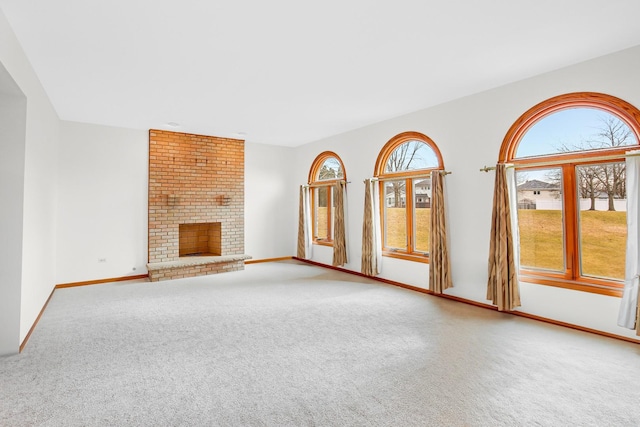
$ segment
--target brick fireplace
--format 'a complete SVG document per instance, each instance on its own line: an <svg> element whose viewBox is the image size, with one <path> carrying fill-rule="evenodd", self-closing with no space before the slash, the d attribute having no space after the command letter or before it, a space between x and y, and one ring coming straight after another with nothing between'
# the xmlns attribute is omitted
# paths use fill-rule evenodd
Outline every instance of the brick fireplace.
<svg viewBox="0 0 640 427"><path fill-rule="evenodd" d="M244 268L244 260L250 258L244 254L244 141L240 140L156 130L149 130L149 247L148 268L150 280L154 281L240 270Z"/></svg>

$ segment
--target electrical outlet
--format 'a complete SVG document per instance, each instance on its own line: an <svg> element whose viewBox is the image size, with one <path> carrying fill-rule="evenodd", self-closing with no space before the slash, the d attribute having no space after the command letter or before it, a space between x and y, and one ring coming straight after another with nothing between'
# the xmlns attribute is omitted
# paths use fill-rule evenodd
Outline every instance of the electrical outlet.
<svg viewBox="0 0 640 427"><path fill-rule="evenodd" d="M107 259L105 258L99 258L98 261L100 263L106 263Z"/></svg>

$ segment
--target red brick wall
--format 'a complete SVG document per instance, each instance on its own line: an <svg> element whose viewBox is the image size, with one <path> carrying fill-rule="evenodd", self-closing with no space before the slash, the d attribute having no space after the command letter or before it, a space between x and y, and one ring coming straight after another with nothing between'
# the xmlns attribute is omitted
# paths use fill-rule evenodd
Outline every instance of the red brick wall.
<svg viewBox="0 0 640 427"><path fill-rule="evenodd" d="M156 130L149 130L149 263L176 261L179 256L179 224L221 222L221 255L244 254L244 141L240 140Z"/></svg>

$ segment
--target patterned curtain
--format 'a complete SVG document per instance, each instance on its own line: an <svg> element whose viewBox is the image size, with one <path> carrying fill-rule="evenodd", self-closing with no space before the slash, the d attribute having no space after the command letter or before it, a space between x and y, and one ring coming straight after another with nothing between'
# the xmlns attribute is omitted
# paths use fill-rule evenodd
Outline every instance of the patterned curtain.
<svg viewBox="0 0 640 427"><path fill-rule="evenodd" d="M309 187L301 185L300 188L299 199L300 197L299 206L298 240L297 245L297 258L310 259L312 256L312 245L310 207Z"/></svg>
<svg viewBox="0 0 640 427"><path fill-rule="evenodd" d="M499 311L509 311L521 305L520 300L519 285L517 279L517 263L515 257L518 251L514 249L514 241L512 233L512 221L510 210L509 192L506 173L506 165L498 164L496 169L491 234L488 273L487 298L497 305Z"/></svg>
<svg viewBox="0 0 640 427"><path fill-rule="evenodd" d="M640 188L640 151L627 153L626 164L627 216L627 236L625 270L625 285L618 318L618 325L630 329L636 329L636 335L640 335L640 323L639 318L640 308L638 304L639 296L640 252L638 245L640 238L639 226L640 218L640 201L638 195Z"/></svg>
<svg viewBox="0 0 640 427"><path fill-rule="evenodd" d="M372 180L368 179L364 180L365 186L365 197L363 223L362 236L361 272L366 275L373 276L379 274L377 267L376 257L374 256L375 248L375 235L373 209Z"/></svg>
<svg viewBox="0 0 640 427"><path fill-rule="evenodd" d="M429 289L435 293L441 294L445 289L452 287L452 285L447 240L446 220L443 183L444 179L443 174L439 171L432 171L431 176L432 195L431 204L431 227L430 244L429 285Z"/></svg>
<svg viewBox="0 0 640 427"><path fill-rule="evenodd" d="M333 265L334 266L342 266L347 263L346 235L345 224L345 199L346 193L345 189L346 185L345 181L340 181L335 184L333 188L335 204L334 221Z"/></svg>

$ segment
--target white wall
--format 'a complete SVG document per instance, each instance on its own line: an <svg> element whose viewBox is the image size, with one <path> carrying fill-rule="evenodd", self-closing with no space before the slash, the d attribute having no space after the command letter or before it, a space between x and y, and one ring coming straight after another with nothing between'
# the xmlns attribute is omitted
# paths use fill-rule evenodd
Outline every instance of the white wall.
<svg viewBox="0 0 640 427"><path fill-rule="evenodd" d="M447 293L485 303L489 239L494 173L479 172L484 165L495 165L503 138L514 121L529 108L544 100L560 94L581 91L601 92L616 96L640 107L640 85L636 82L640 71L640 46L570 67L511 84L299 147L296 152L295 184L306 182L311 162L323 150L335 151L343 160L349 181L348 192L349 262L345 268L360 271L360 248L364 191L362 180L372 176L376 158L383 145L393 136L404 131L419 131L432 138L441 150L446 168L454 173L445 180L450 238L450 248L454 288ZM522 311L620 335L635 337L634 333L616 326L619 299L540 285L522 285ZM384 257L382 277L417 286L427 287L428 266ZM315 246L313 260L330 264L331 250Z"/></svg>
<svg viewBox="0 0 640 427"><path fill-rule="evenodd" d="M19 340L22 341L31 327L53 289L55 272L55 216L57 177L56 157L59 134L59 120L47 96L8 23L0 10L0 62L26 98L26 126L23 140L24 160L24 168L22 193L23 199L15 198L10 202L23 203L22 234L22 247L16 246L9 249L22 252L21 267ZM18 350L12 343L12 352Z"/></svg>
<svg viewBox="0 0 640 427"><path fill-rule="evenodd" d="M21 315L21 340L25 337L52 291L55 274L55 256L56 252L55 217L57 202L57 155L59 135L59 119L49 103L47 95L43 92L36 95L27 95L27 115L24 218L22 310Z"/></svg>
<svg viewBox="0 0 640 427"><path fill-rule="evenodd" d="M61 137L58 157L59 175L57 222L57 284L146 274L147 248L148 131L143 131L64 121L61 125Z"/></svg>
<svg viewBox="0 0 640 427"><path fill-rule="evenodd" d="M264 259L291 256L291 246L295 238L294 234L297 229L292 229L291 224L297 222L297 210L293 209L297 202L297 193L291 191L291 186L293 174L291 166L294 158L294 149L287 147L282 147L251 143L245 143L245 253L256 259Z"/></svg>
<svg viewBox="0 0 640 427"><path fill-rule="evenodd" d="M2 241L0 248L0 355L15 353L19 346L20 334L20 308L21 302L23 226L25 137L26 125L26 98L4 67L0 64L0 200L9 202L0 203L0 234Z"/></svg>
<svg viewBox="0 0 640 427"><path fill-rule="evenodd" d="M56 284L122 277L146 273L147 249L148 132L89 124L63 121L61 125L61 137L58 161L60 171L57 218L57 267ZM288 190L291 172L286 166L292 164L293 148L246 143L245 148L245 252L255 259L262 259L289 256L294 234L290 227L291 222L296 221L295 211L288 209L296 203Z"/></svg>

